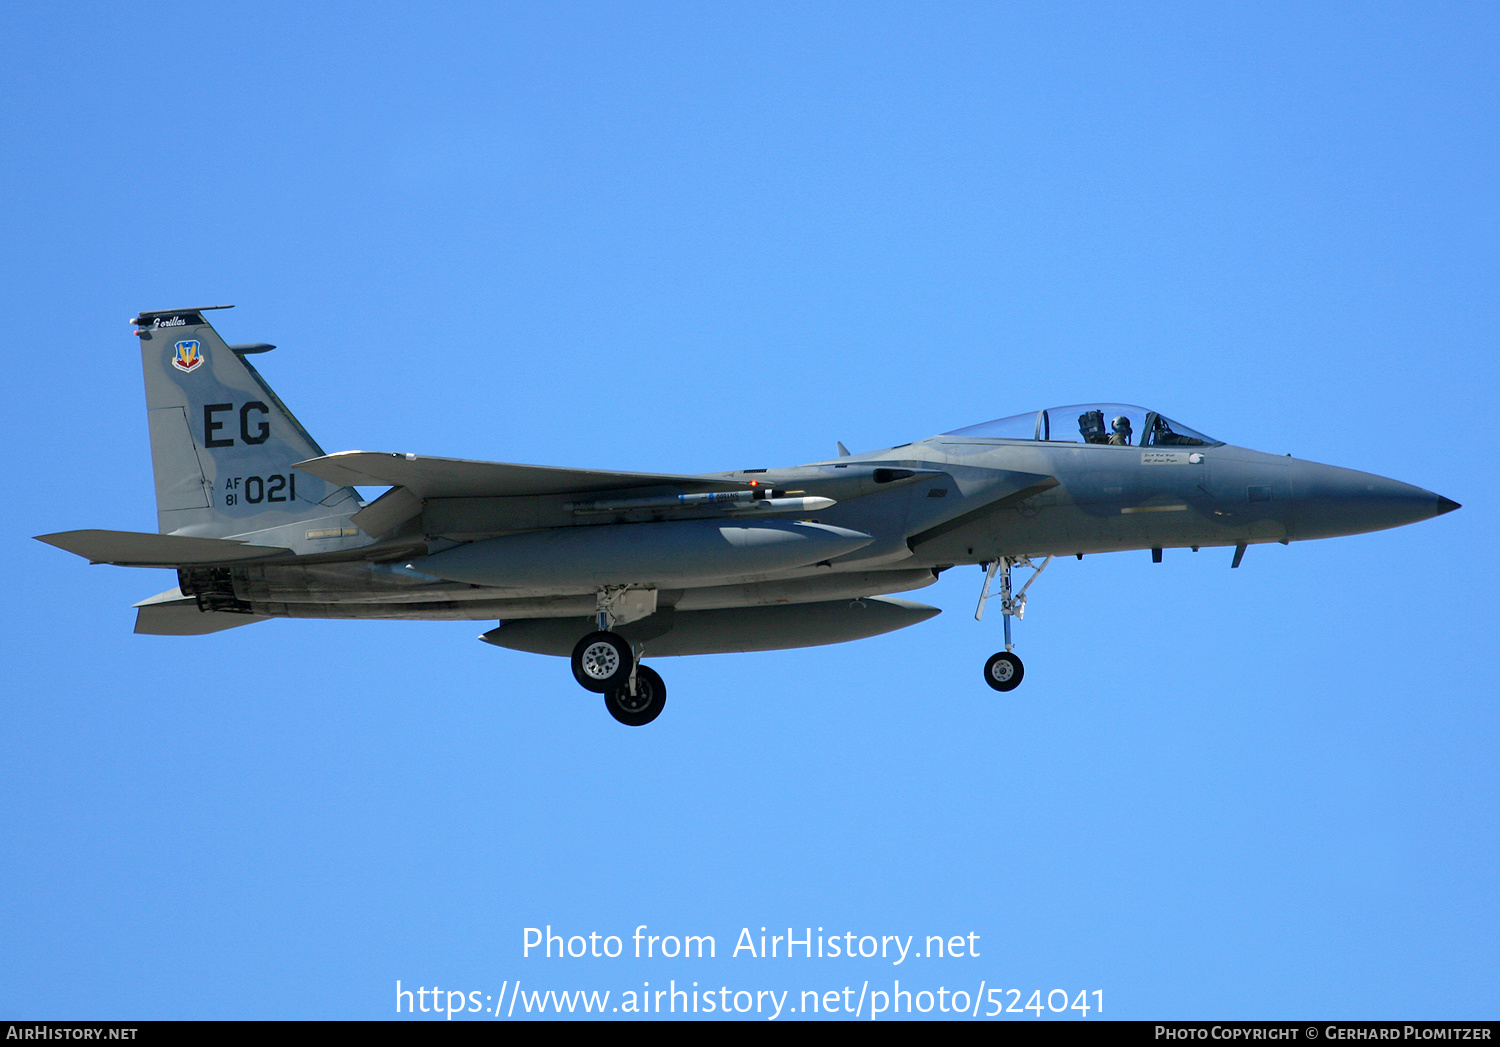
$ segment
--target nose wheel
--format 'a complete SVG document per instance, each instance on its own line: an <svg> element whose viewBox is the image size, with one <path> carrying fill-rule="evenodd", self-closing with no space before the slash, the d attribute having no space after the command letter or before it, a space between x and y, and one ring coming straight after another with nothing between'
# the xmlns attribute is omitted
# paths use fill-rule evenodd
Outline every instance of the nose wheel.
<svg viewBox="0 0 1500 1047"><path fill-rule="evenodd" d="M984 673L986 683L997 691L1005 692L1014 689L1021 683L1024 673L1024 667L1020 658L1009 652L1000 652L991 656L985 664Z"/></svg>

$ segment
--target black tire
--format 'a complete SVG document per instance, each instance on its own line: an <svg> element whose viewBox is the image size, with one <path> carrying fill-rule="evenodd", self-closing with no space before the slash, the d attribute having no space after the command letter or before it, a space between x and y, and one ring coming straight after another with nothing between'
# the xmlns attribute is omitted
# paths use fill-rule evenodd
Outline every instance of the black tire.
<svg viewBox="0 0 1500 1047"><path fill-rule="evenodd" d="M629 692L628 680L622 685L605 692L605 705L611 716L621 723L630 726L642 726L651 722L660 714L665 705L666 689L662 677L652 669L641 664L636 671L636 691L634 695Z"/></svg>
<svg viewBox="0 0 1500 1047"><path fill-rule="evenodd" d="M574 648L571 659L572 671L578 683L587 690L597 693L605 693L627 680L633 666L634 657L628 642L617 633L598 631L584 636Z"/></svg>
<svg viewBox="0 0 1500 1047"><path fill-rule="evenodd" d="M1005 692L1012 690L1021 683L1024 673L1024 668L1020 658L1010 652L1000 652L991 656L986 663L984 673L986 683L995 690Z"/></svg>

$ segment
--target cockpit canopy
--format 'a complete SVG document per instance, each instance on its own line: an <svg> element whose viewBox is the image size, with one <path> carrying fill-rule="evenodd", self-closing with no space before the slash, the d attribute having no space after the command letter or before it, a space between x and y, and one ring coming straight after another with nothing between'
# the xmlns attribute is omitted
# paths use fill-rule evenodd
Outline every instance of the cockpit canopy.
<svg viewBox="0 0 1500 1047"><path fill-rule="evenodd" d="M1049 409L987 422L942 434L946 436L955 436L1150 447L1216 446L1222 443L1151 411L1135 406L1119 404L1084 404Z"/></svg>

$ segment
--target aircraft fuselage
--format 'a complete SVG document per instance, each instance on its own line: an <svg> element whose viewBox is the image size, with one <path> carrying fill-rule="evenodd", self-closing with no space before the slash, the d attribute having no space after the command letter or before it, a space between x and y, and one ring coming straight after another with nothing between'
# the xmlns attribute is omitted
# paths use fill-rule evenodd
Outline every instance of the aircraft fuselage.
<svg viewBox="0 0 1500 1047"><path fill-rule="evenodd" d="M579 684L604 696L611 716L633 726L651 721L663 707L666 685L642 657L789 648L847 641L910 626L939 613L937 608L890 596L924 587L954 565L987 565L976 617L998 596L1006 645L985 664L984 679L994 690L1009 691L1023 678L1009 628L1050 557L1139 549L1235 547L1234 567L1249 545L1329 537L1400 526L1458 508L1450 499L1379 476L1230 446L1141 407L1082 403L999 419L889 449L788 468L740 470L699 476L537 466L361 451L325 454L246 358L274 348L263 343L226 344L203 315L209 308L140 313L132 321L140 342L157 499L158 534L84 529L41 537L94 562L178 569L178 587L138 603L137 632L196 636L276 617L497 620L482 639L498 646L568 657ZM1019 590L1012 587L1012 567L1037 571ZM357 488L389 488L367 505Z"/></svg>

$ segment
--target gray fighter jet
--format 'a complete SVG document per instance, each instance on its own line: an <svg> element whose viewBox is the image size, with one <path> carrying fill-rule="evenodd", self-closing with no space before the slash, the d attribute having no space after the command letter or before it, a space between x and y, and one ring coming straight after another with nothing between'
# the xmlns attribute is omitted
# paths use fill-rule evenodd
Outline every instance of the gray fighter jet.
<svg viewBox="0 0 1500 1047"><path fill-rule="evenodd" d="M356 451L325 455L247 359L273 345L226 345L204 317L208 307L143 313L134 319L144 367L159 534L82 529L39 538L97 563L177 569L178 586L138 603L137 633L195 636L275 617L499 620L481 639L504 648L570 657L574 676L623 724L650 723L664 706L665 685L643 657L782 649L854 640L913 625L939 613L934 607L890 596L924 587L957 564L985 568L976 619L994 594L1004 621L1005 647L983 666L986 684L1004 692L1020 684L1024 667L1012 648L1011 619L1023 616L1027 590L1055 556L1137 549L1232 547L1235 568L1251 544L1323 538L1400 526L1457 509L1457 503L1417 487L1365 473L1230 446L1152 411L1119 404L1087 404L1033 411L882 450L789 468L674 475L583 470ZM390 488L367 505L355 486ZM1033 571L1018 589L1011 580L1017 566Z"/></svg>

